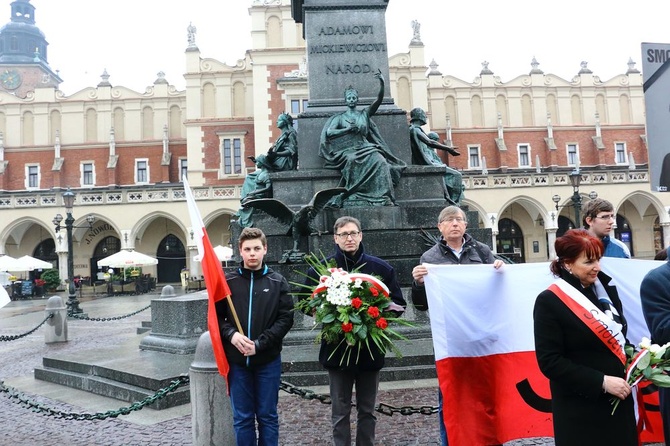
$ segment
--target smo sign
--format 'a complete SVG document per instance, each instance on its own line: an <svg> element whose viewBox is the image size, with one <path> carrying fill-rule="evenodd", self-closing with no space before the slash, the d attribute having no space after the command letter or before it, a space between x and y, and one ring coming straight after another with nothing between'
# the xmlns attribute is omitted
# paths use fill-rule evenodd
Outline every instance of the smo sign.
<svg viewBox="0 0 670 446"><path fill-rule="evenodd" d="M670 44L650 43L642 43L643 88L646 112L646 129L651 186L653 192L670 192Z"/></svg>

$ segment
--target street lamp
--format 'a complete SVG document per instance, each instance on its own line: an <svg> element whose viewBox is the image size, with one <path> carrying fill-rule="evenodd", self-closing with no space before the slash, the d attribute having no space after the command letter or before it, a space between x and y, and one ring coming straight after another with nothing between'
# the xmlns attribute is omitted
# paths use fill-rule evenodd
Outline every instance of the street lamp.
<svg viewBox="0 0 670 446"><path fill-rule="evenodd" d="M575 223L578 228L582 226L580 219L580 214L582 202L582 198L579 192L579 188L581 184L581 173L578 168L569 173L570 182L573 189L573 193L571 197L572 204L574 208L575 218ZM558 212L559 209L559 203L561 198L558 194L552 195L552 200L555 204L555 207ZM591 191L588 195L590 199L594 199L598 197L598 195L595 191Z"/></svg>
<svg viewBox="0 0 670 446"><path fill-rule="evenodd" d="M79 302L76 296L74 281L73 241L72 233L74 228L86 228L91 229L95 218L91 215L86 216L87 225L83 226L77 226L73 224L75 220L72 214L75 199L75 195L69 187L62 195L66 213L65 224L64 228L66 229L68 249L67 256L68 292L68 300L67 304L68 310L68 315L79 314L84 312L79 306ZM52 221L55 226L56 234L62 229L61 222L63 222L63 215L57 214Z"/></svg>

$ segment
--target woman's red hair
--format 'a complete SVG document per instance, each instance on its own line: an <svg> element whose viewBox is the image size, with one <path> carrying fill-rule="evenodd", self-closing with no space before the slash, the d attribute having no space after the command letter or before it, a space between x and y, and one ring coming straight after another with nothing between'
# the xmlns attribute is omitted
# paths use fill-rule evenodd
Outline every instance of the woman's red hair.
<svg viewBox="0 0 670 446"><path fill-rule="evenodd" d="M560 276L560 272L566 263L573 263L584 253L588 259L599 259L603 256L604 248L601 240L583 229L573 229L568 231L562 236L556 239L555 243L555 247L557 258L553 260L550 266L551 271L556 277Z"/></svg>

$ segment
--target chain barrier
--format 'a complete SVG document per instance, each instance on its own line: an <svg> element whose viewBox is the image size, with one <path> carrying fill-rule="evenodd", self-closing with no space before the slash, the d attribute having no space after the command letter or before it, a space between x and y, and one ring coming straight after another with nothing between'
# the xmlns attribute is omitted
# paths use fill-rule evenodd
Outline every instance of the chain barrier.
<svg viewBox="0 0 670 446"><path fill-rule="evenodd" d="M0 393L6 393L10 399L15 399L17 404L21 404L35 412L60 419L81 421L103 420L110 418L115 418L121 415L127 415L134 411L140 410L144 407L153 403L158 400L163 398L169 393L174 391L179 387L187 384L191 381L187 375L181 375L180 377L172 381L167 387L160 389L153 395L145 398L126 407L122 407L116 410L110 410L106 412L88 413L78 413L62 411L28 398L14 388L5 386L3 381L0 381Z"/></svg>
<svg viewBox="0 0 670 446"><path fill-rule="evenodd" d="M118 320L130 317L148 309L151 307L151 303L149 305L136 311L123 316L119 316L104 318L95 318L79 315L81 314L68 313L68 317L70 317L81 320L100 321L104 322L109 321Z"/></svg>
<svg viewBox="0 0 670 446"><path fill-rule="evenodd" d="M375 407L375 411L388 416L391 416L396 413L403 415L410 415L415 414L430 415L438 413L438 406L428 406L426 405L418 407L408 406L397 407L384 403L380 403ZM318 394L311 390L299 388L292 384L282 381L280 382L280 390L284 391L290 394L297 395L308 400L317 400L324 404L333 404L330 395L326 394ZM356 407L356 403L352 402L352 407Z"/></svg>
<svg viewBox="0 0 670 446"><path fill-rule="evenodd" d="M53 318L55 314L51 313L41 322L41 323L31 330L25 333L17 335L0 335L0 342L5 341L11 341L16 340L29 335L36 331L38 329L51 318Z"/></svg>

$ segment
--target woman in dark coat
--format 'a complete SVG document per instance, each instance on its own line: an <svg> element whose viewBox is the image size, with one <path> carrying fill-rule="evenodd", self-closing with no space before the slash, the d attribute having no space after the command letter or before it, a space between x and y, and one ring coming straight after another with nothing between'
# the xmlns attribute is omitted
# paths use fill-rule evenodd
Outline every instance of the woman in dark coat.
<svg viewBox="0 0 670 446"><path fill-rule="evenodd" d="M551 264L551 271L559 279L537 297L534 310L534 327L536 355L541 371L550 381L555 442L557 446L586 446L601 445L638 446L638 440L631 387L625 381L625 355L623 351L627 326L616 288L610 284L611 278L600 271L599 261L603 252L602 242L581 228L569 231L555 242L557 257ZM612 398L621 400L613 415ZM609 328L603 329L603 323Z"/></svg>

